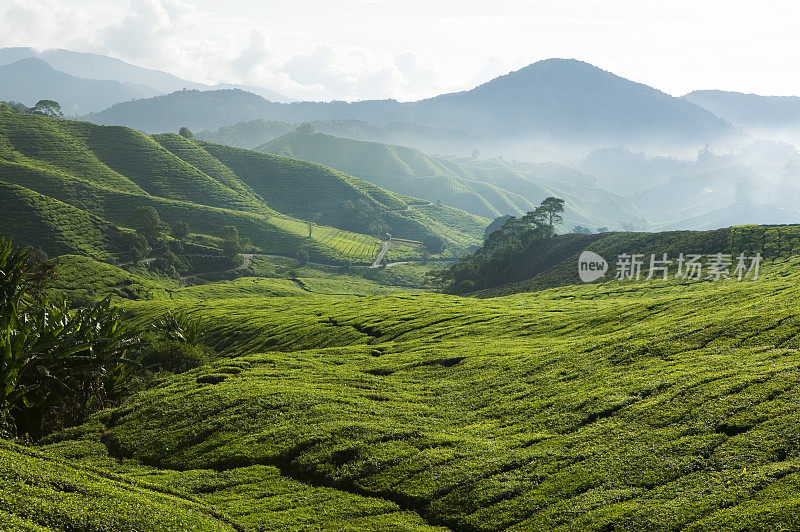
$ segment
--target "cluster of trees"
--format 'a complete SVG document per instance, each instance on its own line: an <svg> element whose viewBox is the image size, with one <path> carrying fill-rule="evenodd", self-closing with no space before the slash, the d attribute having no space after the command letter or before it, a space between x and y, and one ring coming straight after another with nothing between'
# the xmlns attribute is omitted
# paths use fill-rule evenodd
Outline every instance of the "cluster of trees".
<svg viewBox="0 0 800 532"><path fill-rule="evenodd" d="M583 234L591 234L594 232L590 228L579 225L575 225L572 230L572 233ZM605 233L609 231L608 227L597 227L597 233Z"/></svg>
<svg viewBox="0 0 800 532"><path fill-rule="evenodd" d="M154 266L167 275L177 277L189 267L181 257L184 253L184 242L189 233L189 226L183 221L176 221L171 227L162 221L156 209L150 206L139 206L134 210L131 224L136 232L131 238L130 256L133 261L139 261L151 255L155 255Z"/></svg>
<svg viewBox="0 0 800 532"><path fill-rule="evenodd" d="M548 241L555 233L555 227L563 222L564 200L556 197L548 197L538 207L519 218L511 216L505 217L495 224L496 228L488 234L482 246L472 254L463 258L448 269L432 272L433 281L449 293L466 293L487 284L483 280L497 276L508 270L523 253L542 242Z"/></svg>
<svg viewBox="0 0 800 532"><path fill-rule="evenodd" d="M15 112L34 114L59 118L63 118L63 113L60 105L58 102L51 100L39 100L34 106L30 108L23 104L18 102L0 102L3 105L7 108Z"/></svg>
<svg viewBox="0 0 800 532"><path fill-rule="evenodd" d="M233 225L229 225L222 228L220 232L220 236L222 239L220 246L223 253L227 258L233 261L238 259L240 254L247 249L252 247L250 240L246 238L240 237L237 227Z"/></svg>
<svg viewBox="0 0 800 532"><path fill-rule="evenodd" d="M130 225L135 229L135 233L126 233L124 247L130 261L137 262L149 257L154 257L153 266L165 274L176 277L189 270L189 265L186 259L187 238L190 233L190 227L186 222L179 220L170 225L162 221L156 209L150 206L139 206L133 212ZM222 227L219 233L221 240L219 248L224 256L233 263L241 260L240 254L253 246L248 239L240 237L237 227L233 225Z"/></svg>

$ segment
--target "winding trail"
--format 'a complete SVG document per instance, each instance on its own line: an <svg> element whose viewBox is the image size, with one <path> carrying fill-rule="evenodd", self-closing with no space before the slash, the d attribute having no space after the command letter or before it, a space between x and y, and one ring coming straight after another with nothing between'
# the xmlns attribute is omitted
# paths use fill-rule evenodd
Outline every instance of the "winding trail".
<svg viewBox="0 0 800 532"><path fill-rule="evenodd" d="M375 260L369 268L379 268L380 264L388 250L390 241L381 241L381 248Z"/></svg>
<svg viewBox="0 0 800 532"><path fill-rule="evenodd" d="M117 267L122 267L127 265L140 264L145 264L150 263L156 260L158 258L156 257L150 257L137 261L130 261L122 263L117 264Z"/></svg>

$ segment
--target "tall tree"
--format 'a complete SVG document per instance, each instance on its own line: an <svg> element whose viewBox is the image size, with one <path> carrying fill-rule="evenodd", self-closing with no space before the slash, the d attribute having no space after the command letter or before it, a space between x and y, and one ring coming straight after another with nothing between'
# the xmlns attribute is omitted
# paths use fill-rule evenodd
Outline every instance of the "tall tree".
<svg viewBox="0 0 800 532"><path fill-rule="evenodd" d="M139 206L133 211L132 224L134 229L140 234L145 237L151 245L161 240L164 233L168 230L168 226L161 220L156 209L151 206Z"/></svg>
<svg viewBox="0 0 800 532"><path fill-rule="evenodd" d="M189 235L189 227L187 223L181 220L177 220L172 226L170 231L172 236L177 239L182 241L184 239Z"/></svg>
<svg viewBox="0 0 800 532"><path fill-rule="evenodd" d="M224 240L238 240L239 234L237 227L233 225L229 225L223 227L220 231L220 237Z"/></svg>
<svg viewBox="0 0 800 532"><path fill-rule="evenodd" d="M565 200L554 197L547 197L540 205L541 212L547 216L548 224L553 231L554 225L563 223L563 218L560 213L564 213L564 206Z"/></svg>
<svg viewBox="0 0 800 532"><path fill-rule="evenodd" d="M232 260L234 259L247 248L252 245L248 238L240 238L238 230L236 226L230 225L222 228L220 234L222 238L221 249L226 257Z"/></svg>
<svg viewBox="0 0 800 532"><path fill-rule="evenodd" d="M47 116L59 118L63 117L63 113L60 105L58 102L51 100L39 100L31 110L32 113Z"/></svg>

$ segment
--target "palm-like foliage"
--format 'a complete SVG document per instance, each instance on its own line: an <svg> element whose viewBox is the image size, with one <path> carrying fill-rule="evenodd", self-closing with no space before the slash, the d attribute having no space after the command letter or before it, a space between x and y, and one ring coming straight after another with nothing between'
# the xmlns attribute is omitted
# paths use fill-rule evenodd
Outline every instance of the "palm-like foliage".
<svg viewBox="0 0 800 532"><path fill-rule="evenodd" d="M95 403L117 395L129 380L138 363L127 354L136 337L123 324L120 314L107 299L91 307L71 310L65 300L56 303L38 296L35 290L37 267L31 253L4 240L0 240L0 364L0 422L18 428L21 432L36 436L41 432L42 423L57 403L68 404L69 417L83 419Z"/></svg>
<svg viewBox="0 0 800 532"><path fill-rule="evenodd" d="M193 321L184 313L169 311L153 324L153 329L167 338L178 342L195 345L200 341L201 337L197 324Z"/></svg>

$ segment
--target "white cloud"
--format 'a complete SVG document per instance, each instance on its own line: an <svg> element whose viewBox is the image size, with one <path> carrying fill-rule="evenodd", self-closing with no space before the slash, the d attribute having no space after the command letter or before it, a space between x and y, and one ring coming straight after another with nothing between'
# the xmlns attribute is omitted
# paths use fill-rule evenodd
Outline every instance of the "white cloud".
<svg viewBox="0 0 800 532"><path fill-rule="evenodd" d="M331 45L318 45L311 53L295 55L282 65L281 70L297 83L310 87L319 87L322 91L321 97L351 100L393 97L407 99L420 90L430 91L436 84L436 75L434 69L421 63L412 51L398 55L390 65L383 64L371 54L359 51L344 53L338 51Z"/></svg>
<svg viewBox="0 0 800 532"><path fill-rule="evenodd" d="M708 87L775 94L795 93L800 83L800 72L793 66L800 47L794 22L800 13L800 4L786 0L763 0L757 9L720 0L676 0L667 8L654 0L566 0L557 3L544 0L498 0L490 4L473 0L456 3L442 0L361 0L273 2L254 0L77 0L0 0L0 46L56 47L107 54L196 81L261 85L295 98L342 99L383 98L416 99L467 88L534 61L551 57L574 57L675 94Z"/></svg>
<svg viewBox="0 0 800 532"><path fill-rule="evenodd" d="M6 8L0 11L0 42L5 46L30 46L39 49L77 47L92 46L85 36L91 35L93 22L88 12L79 6L70 6L56 0L38 0L34 2L27 0L11 0L6 3Z"/></svg>

